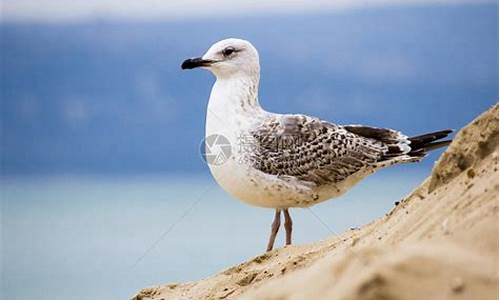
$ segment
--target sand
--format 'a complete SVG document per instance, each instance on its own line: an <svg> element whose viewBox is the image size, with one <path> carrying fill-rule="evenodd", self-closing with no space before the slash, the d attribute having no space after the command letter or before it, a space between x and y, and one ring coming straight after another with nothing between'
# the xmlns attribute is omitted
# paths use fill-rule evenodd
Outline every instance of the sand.
<svg viewBox="0 0 500 300"><path fill-rule="evenodd" d="M143 289L132 299L137 300L156 299L266 299L270 300L323 299L498 299L498 104L459 131L450 146L437 162L430 176L414 191L384 216L360 228L308 245L289 246L269 252L201 281L166 285Z"/></svg>

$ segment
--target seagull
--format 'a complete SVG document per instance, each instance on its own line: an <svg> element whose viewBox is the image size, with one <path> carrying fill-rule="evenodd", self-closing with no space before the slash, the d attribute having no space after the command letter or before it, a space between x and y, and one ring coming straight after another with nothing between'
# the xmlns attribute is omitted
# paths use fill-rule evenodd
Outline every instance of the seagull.
<svg viewBox="0 0 500 300"><path fill-rule="evenodd" d="M281 213L284 213L285 245L292 244L292 219L289 212L289 208L305 208L342 195L367 176L384 167L402 163L418 162L431 150L449 145L452 140L441 140L450 134L452 130L443 130L412 137L407 136L396 130L359 125L340 125L302 114L279 114L264 110L259 103L258 96L260 73L259 54L255 47L246 40L231 38L214 43L201 57L187 59L181 64L182 69L202 68L211 71L216 77L207 106L205 138L221 137L231 145L231 153L213 163L208 163L212 175L220 186L232 196L250 205L275 209L266 251L272 250L281 222Z"/></svg>

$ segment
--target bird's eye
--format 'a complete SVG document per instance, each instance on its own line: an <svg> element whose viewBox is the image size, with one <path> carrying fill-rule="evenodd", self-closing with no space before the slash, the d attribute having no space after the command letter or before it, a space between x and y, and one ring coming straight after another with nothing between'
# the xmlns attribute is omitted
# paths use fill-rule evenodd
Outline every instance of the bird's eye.
<svg viewBox="0 0 500 300"><path fill-rule="evenodd" d="M235 48L233 47L229 47L225 48L222 52L222 54L226 57L227 57L233 53L235 52Z"/></svg>

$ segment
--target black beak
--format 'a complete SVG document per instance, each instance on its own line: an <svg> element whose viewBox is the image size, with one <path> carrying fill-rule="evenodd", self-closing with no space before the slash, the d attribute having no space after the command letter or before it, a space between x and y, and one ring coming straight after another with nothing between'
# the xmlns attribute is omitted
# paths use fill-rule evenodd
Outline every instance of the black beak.
<svg viewBox="0 0 500 300"><path fill-rule="evenodd" d="M205 60L200 57L196 58L193 58L185 60L182 64L181 67L183 70L186 69L191 69L199 67L204 67L208 66L214 62L211 60Z"/></svg>

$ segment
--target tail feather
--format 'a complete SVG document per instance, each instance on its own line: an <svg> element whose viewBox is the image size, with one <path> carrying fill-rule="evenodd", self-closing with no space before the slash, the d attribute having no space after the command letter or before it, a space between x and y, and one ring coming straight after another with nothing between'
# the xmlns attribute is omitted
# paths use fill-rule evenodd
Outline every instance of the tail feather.
<svg viewBox="0 0 500 300"><path fill-rule="evenodd" d="M380 161L390 160L402 156L409 156L417 158L423 158L429 151L449 145L451 140L438 141L448 136L453 130L448 129L429 133L412 137L408 137L395 130L389 129L372 127L360 125L345 125L344 128L348 131L361 136L379 141L383 143L387 146L387 151L381 156Z"/></svg>
<svg viewBox="0 0 500 300"><path fill-rule="evenodd" d="M423 156L429 151L444 147L450 144L452 140L437 141L444 138L448 136L453 131L449 129L443 130L412 137L408 138L410 142L411 151L407 155L414 156Z"/></svg>

